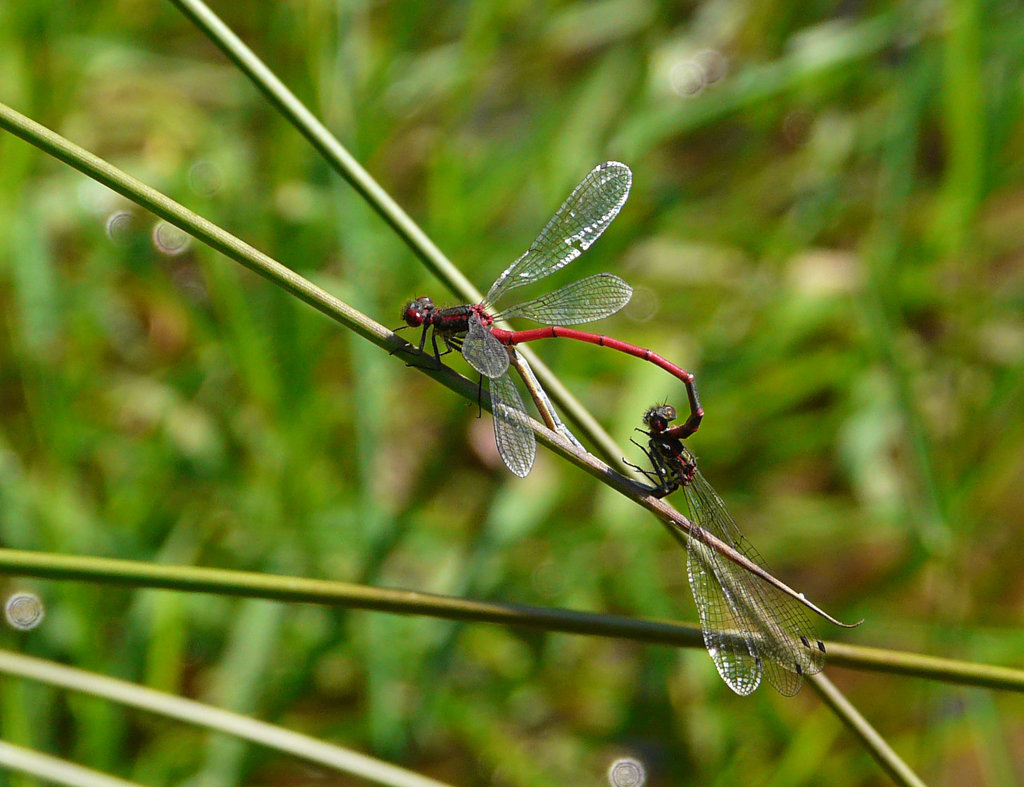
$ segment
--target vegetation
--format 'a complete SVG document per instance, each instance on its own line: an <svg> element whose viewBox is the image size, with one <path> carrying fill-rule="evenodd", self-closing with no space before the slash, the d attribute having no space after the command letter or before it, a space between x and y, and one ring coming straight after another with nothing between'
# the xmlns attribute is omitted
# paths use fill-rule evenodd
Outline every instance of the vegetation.
<svg viewBox="0 0 1024 787"><path fill-rule="evenodd" d="M612 0L547 7L484 1L468 4L229 4L215 10L334 133L480 289L522 251L581 175L603 159L625 160L635 172L631 199L611 227L565 278L612 269L635 285L634 303L599 329L654 349L696 373L707 415L690 448L774 573L840 618L867 621L852 633L821 625L823 638L1012 666L1021 652L1019 551L1024 433L1022 70L1024 30L1008 3L693 5ZM694 621L683 552L648 515L543 448L527 480L511 477L494 452L490 416L317 312L6 132L0 135L0 541L7 548L341 580L480 599ZM47 615L32 632L1 631L0 646L237 710L459 784L597 784L620 755L643 761L650 783L876 783L883 778L874 761L810 690L788 700L766 688L740 699L721 682L705 652L612 639L204 594L8 577L0 590L37 592ZM394 326L409 296L447 294L390 228L172 4L0 5L0 99L198 212L379 321ZM274 752L35 682L0 683L0 739L144 783L291 784L319 779L319 770ZM827 674L926 781L1011 784L1024 774L1019 696L833 668ZM628 437L648 404L684 397L676 380L644 363L595 348L551 342L537 351L635 462Z"/></svg>

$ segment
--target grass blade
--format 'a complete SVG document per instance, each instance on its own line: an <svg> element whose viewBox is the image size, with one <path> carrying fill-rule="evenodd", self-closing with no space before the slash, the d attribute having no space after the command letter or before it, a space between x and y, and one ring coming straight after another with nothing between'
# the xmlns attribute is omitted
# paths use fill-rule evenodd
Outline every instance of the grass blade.
<svg viewBox="0 0 1024 787"><path fill-rule="evenodd" d="M364 755L264 722L195 701L42 659L0 650L0 672L34 680L103 698L119 703L232 735L338 771L354 774L377 783L397 787L446 787L443 783ZM125 785L131 783L118 780L87 782L98 785ZM59 778L61 784L80 783ZM0 747L0 762L5 751Z"/></svg>
<svg viewBox="0 0 1024 787"><path fill-rule="evenodd" d="M48 755L8 743L0 740L0 766L5 770L27 774L50 782L73 787L138 787L137 783L124 780Z"/></svg>
<svg viewBox="0 0 1024 787"><path fill-rule="evenodd" d="M402 614L424 615L444 619L483 622L561 632L632 640L645 643L701 648L705 647L699 626L555 608L491 602L342 582L261 573L159 564L104 558L59 555L0 548L0 574L5 574L209 593L290 602L324 604ZM971 663L902 652L825 642L832 666L882 672L913 675L945 682L1024 692L1024 670Z"/></svg>

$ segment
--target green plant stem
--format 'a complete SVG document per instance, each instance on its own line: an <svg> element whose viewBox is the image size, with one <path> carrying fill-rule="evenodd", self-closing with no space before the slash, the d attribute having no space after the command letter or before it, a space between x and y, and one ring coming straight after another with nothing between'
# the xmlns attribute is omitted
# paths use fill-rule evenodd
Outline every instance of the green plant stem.
<svg viewBox="0 0 1024 787"><path fill-rule="evenodd" d="M418 351L391 331L251 246L157 191L0 102L0 126L35 145L151 211L266 278L377 345L391 351L402 350L405 356L419 359L418 368L471 401L477 400L479 387L447 367L435 368L433 357ZM693 525L662 501L646 497L643 489L592 456L578 451L562 438L535 421L531 421L535 433L545 445L664 518L669 517L687 532Z"/></svg>
<svg viewBox="0 0 1024 787"><path fill-rule="evenodd" d="M665 642L699 647L703 642L698 629L618 618L615 626L608 626L609 617L566 611L483 604L459 599L446 599L420 594L309 580L165 566L149 567L140 574L140 565L115 560L97 564L95 559L35 554L34 571L27 553L18 553L23 557L13 573L214 592L293 601L318 601L322 603L344 603L365 608L425 614L468 620L480 620L654 641L669 631L688 642ZM393 352L401 348L416 358L417 351L387 329L262 253L170 199L7 106L0 104L0 126L6 129L125 196L273 282L377 345ZM536 423L532 424L541 441L571 461L643 505L685 528L690 524L662 502L649 497L644 490L593 457L576 452L562 438ZM420 369L470 400L475 396L476 385L445 367ZM12 552L7 557L19 562Z"/></svg>
<svg viewBox="0 0 1024 787"><path fill-rule="evenodd" d="M425 265L452 291L467 303L479 303L483 296L404 211L315 116L274 74L251 49L200 0L171 0L194 24L202 30L314 147L324 158L367 202L392 228ZM582 404L568 390L530 348L521 347L516 350L524 356L549 395L562 409L570 420L606 460L621 471L626 470L617 444Z"/></svg>
<svg viewBox="0 0 1024 787"><path fill-rule="evenodd" d="M252 82L278 111L283 115L386 222L431 271L462 297L476 301L482 297L464 275L316 117L207 5L195 0L171 0L175 6L216 44L221 50Z"/></svg>
<svg viewBox="0 0 1024 787"><path fill-rule="evenodd" d="M387 329L268 256L161 193L59 135L0 102L0 126L171 223L230 258L261 275L338 322L381 347L394 351L408 344Z"/></svg>
<svg viewBox="0 0 1024 787"><path fill-rule="evenodd" d="M473 403L478 400L478 385L445 366L436 369L433 357L418 350L390 330L248 244L147 185L0 102L0 126L152 212L223 254L259 274L341 324L393 354L401 350L403 359L415 361L415 367ZM531 421L540 442L583 467L592 457L584 459L560 437L536 422ZM606 479L614 475L605 464L590 464L591 473ZM639 488L618 475L620 491ZM489 398L483 403L490 410Z"/></svg>
<svg viewBox="0 0 1024 787"><path fill-rule="evenodd" d="M419 352L393 332L270 257L154 189L0 102L0 126L152 212L233 260L252 270L356 333L392 353L401 350L403 359L415 361L418 369L468 399L476 402L478 385L444 366L438 369L432 356Z"/></svg>
<svg viewBox="0 0 1024 787"><path fill-rule="evenodd" d="M433 356L421 352L388 329L241 240L112 165L0 102L0 128L4 128L126 197L264 277L375 344L394 353L401 349L404 358L415 360L418 369L474 403L478 397L478 385L445 366L436 369ZM539 440L550 448L633 499L641 500L642 489L592 456L578 452L562 438L535 421L530 421ZM647 505L653 512L667 507L659 501ZM679 515L674 519L685 528L690 524ZM488 397L483 404L491 409Z"/></svg>
<svg viewBox="0 0 1024 787"><path fill-rule="evenodd" d="M0 573L66 580L77 580L135 587L161 588L192 592L206 592L295 603L303 602L468 621L487 622L565 632L627 638L651 643L703 647L703 641L699 627L671 623L641 620L576 611L477 601L433 594L332 581L250 572L155 564L145 562L0 549Z"/></svg>
<svg viewBox="0 0 1024 787"><path fill-rule="evenodd" d="M101 772L84 767L71 762L5 742L0 740L0 772L16 772L33 776L48 783L63 785L67 787L142 787L136 783L109 776Z"/></svg>
<svg viewBox="0 0 1024 787"><path fill-rule="evenodd" d="M446 619L494 623L568 633L627 639L645 643L700 648L705 646L699 626L562 609L470 600L420 592L391 589L342 582L208 568L174 566L104 558L56 555L47 553L0 549L0 574L5 574L195 592L206 592L244 597L341 606L404 614L415 614ZM975 664L909 653L826 642L831 666L915 676L946 682L1024 692L1024 670Z"/></svg>
<svg viewBox="0 0 1024 787"><path fill-rule="evenodd" d="M418 351L391 331L239 239L108 163L5 105L0 104L0 125L169 221L200 240L265 277L379 346L395 351L399 349L413 357L418 357L420 370L472 401L477 397L478 387L447 367L435 368L431 357ZM678 538L672 523L688 533L693 526L689 521L662 500L651 497L644 488L635 484L593 456L580 452L547 428L531 420L534 431L545 445L656 514L674 537ZM763 570L752 567L794 598L819 614L825 614L801 596L767 575Z"/></svg>
<svg viewBox="0 0 1024 787"><path fill-rule="evenodd" d="M443 783L362 754L252 718L195 701L83 670L62 665L51 661L0 650L0 672L84 693L235 736L329 768L393 787L447 787ZM93 784L125 785L129 783L118 780ZM61 784L77 783L58 779ZM0 747L0 763L4 751Z"/></svg>
<svg viewBox="0 0 1024 787"><path fill-rule="evenodd" d="M843 643L831 643L827 646L829 663L833 666L933 679L963 685L1024 692L1024 670L962 661L892 650L851 645Z"/></svg>
<svg viewBox="0 0 1024 787"><path fill-rule="evenodd" d="M899 784L909 787L924 787L924 783L920 779L888 744L885 740L856 709L823 673L807 677L808 681L826 703L861 741L887 773Z"/></svg>

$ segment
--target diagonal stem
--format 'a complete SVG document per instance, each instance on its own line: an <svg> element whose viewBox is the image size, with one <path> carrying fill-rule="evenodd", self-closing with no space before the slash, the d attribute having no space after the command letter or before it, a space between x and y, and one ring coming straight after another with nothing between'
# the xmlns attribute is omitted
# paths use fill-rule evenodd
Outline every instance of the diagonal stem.
<svg viewBox="0 0 1024 787"><path fill-rule="evenodd" d="M241 39L200 0L171 0L175 5L215 43L264 95L297 129L338 173L348 181L367 202L391 227L432 273L467 303L480 303L482 295L405 212L298 98L294 95ZM589 412L529 348L520 348L522 353L551 397L565 412L568 417L608 461L622 469L617 444Z"/></svg>
<svg viewBox="0 0 1024 787"><path fill-rule="evenodd" d="M140 783L123 780L89 768L37 751L25 748L0 740L0 768L3 772L20 773L36 777L46 783L59 784L65 787L141 787Z"/></svg>
<svg viewBox="0 0 1024 787"><path fill-rule="evenodd" d="M0 672L99 697L128 706L235 736L319 765L392 787L446 787L446 784L366 755L272 724L203 703L128 682L46 660L0 649ZM130 783L117 780L109 782L71 782L62 778L56 781L61 784L91 784L97 787L123 787Z"/></svg>
<svg viewBox="0 0 1024 787"><path fill-rule="evenodd" d="M387 329L264 254L148 186L0 102L0 126L31 143L132 200L266 278L381 347L428 359ZM523 618L559 622L562 630L583 631L594 622L584 614L565 611L525 610L509 605L482 609L479 602L449 599L448 606L460 607L458 613L445 616L529 625ZM664 503L649 497L646 491L591 455L580 452L542 425L531 422L542 442L570 461L653 511ZM255 574L244 591L230 581L215 582L204 589L243 595L287 598L297 601L314 599L295 590L297 585L315 594L322 586L310 590L310 580L288 580L288 589L267 587L275 579ZM353 594L367 608L407 607L401 611L429 614L437 605L421 594L407 594L387 590L385 599L378 588L365 588ZM39 576L71 576L82 573L83 562L95 559L46 555L36 570ZM432 367L423 371L470 400L477 389L470 381L445 367L438 369ZM170 567L171 574L154 580L154 586L165 587L175 586L187 577L194 590L202 590L210 574L196 575L197 568ZM116 578L111 580L109 568L93 574L93 579L138 584L124 578L132 573L122 565ZM685 530L693 526L677 513L668 519ZM698 628L686 630L697 647L702 640ZM396 603L394 593L408 602L412 595L413 604ZM643 623L629 621L635 628L647 628Z"/></svg>
<svg viewBox="0 0 1024 787"><path fill-rule="evenodd" d="M388 329L364 315L285 266L158 191L56 133L0 102L0 126L173 224L225 255L266 278L338 322L381 347L394 350L407 345Z"/></svg>
<svg viewBox="0 0 1024 787"><path fill-rule="evenodd" d="M808 681L823 700L861 741L884 770L899 784L909 787L924 787L924 783L909 767L889 745L885 740L823 673L808 676Z"/></svg>
<svg viewBox="0 0 1024 787"><path fill-rule="evenodd" d="M0 102L0 126L152 212L233 260L245 266L356 333L392 353L400 351L418 361L417 368L463 396L475 400L477 386L447 367L437 369L432 356L417 352L415 348L392 331L324 290L272 258L156 190L4 104Z"/></svg>
<svg viewBox="0 0 1024 787"><path fill-rule="evenodd" d="M357 333L393 353L399 350L422 359L420 370L472 401L476 398L477 386L448 367L435 368L432 357L419 352L388 329L265 254L166 196L52 131L0 103L0 126L15 134L158 215L234 260L246 266ZM671 506L647 494L647 490L633 483L600 460L571 446L560 436L531 420L534 431L548 447L658 515L663 521L688 533L694 526ZM705 539L719 552L838 625L843 625L731 548L709 535Z"/></svg>

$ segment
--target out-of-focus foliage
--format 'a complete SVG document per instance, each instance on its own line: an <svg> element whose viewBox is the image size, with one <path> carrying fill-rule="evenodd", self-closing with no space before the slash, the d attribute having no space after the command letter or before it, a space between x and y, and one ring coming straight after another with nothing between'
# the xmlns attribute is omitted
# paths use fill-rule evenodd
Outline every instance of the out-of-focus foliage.
<svg viewBox="0 0 1024 787"><path fill-rule="evenodd" d="M852 633L820 626L824 637L1013 665L1022 653L1020 543L1024 526L1024 124L1024 28L1014 3L651 2L326 3L219 3L218 12L332 129L481 288L519 254L590 166L613 157L634 168L634 192L619 218L565 278L612 269L636 286L634 303L597 329L652 348L696 372L708 417L691 443L705 472L776 574L840 617L868 621ZM653 520L543 450L529 479L515 480L496 459L488 416L206 248L186 244L110 192L8 135L0 136L0 537L3 546L346 579L474 597L695 620L682 553ZM46 602L46 619L31 633L4 632L1 644L254 714L461 784L597 785L618 756L643 760L651 784L862 784L882 781L879 769L809 690L789 701L765 688L745 700L728 692L705 653L418 619L64 583L8 582L4 591L31 589ZM411 295L446 296L407 250L252 87L169 3L0 3L0 99L166 192L387 324ZM0 687L0 737L155 785L202 776L214 783L319 783L316 772L290 761L110 705L9 680ZM831 669L831 676L929 783L1011 783L1024 778L1024 708L1019 698ZM612 352L559 342L537 350L624 446L646 405L667 399L682 406L683 390L667 375Z"/></svg>

